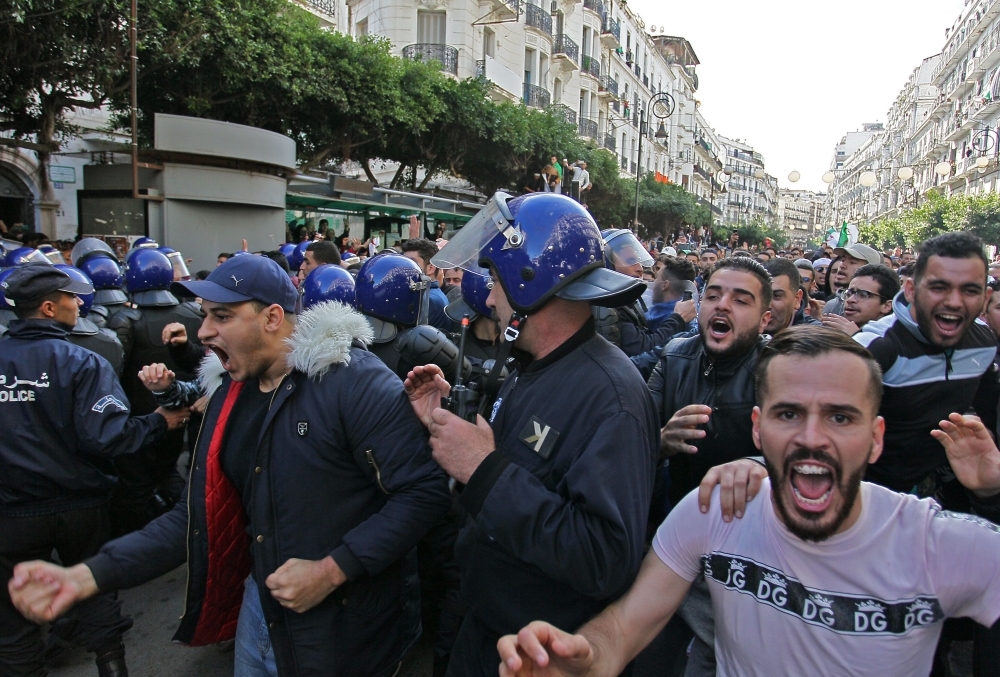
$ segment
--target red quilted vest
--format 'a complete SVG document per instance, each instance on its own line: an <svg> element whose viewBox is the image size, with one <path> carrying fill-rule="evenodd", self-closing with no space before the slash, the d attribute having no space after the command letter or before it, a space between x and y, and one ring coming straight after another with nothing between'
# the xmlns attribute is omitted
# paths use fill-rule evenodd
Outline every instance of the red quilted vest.
<svg viewBox="0 0 1000 677"><path fill-rule="evenodd" d="M240 495L221 467L221 452L227 423L233 407L243 387L244 382L231 382L213 431L206 459L205 503L208 546L208 563L205 592L196 627L189 645L196 646L218 643L235 637L243 593L243 583L250 573L249 537L246 532L247 518Z"/></svg>

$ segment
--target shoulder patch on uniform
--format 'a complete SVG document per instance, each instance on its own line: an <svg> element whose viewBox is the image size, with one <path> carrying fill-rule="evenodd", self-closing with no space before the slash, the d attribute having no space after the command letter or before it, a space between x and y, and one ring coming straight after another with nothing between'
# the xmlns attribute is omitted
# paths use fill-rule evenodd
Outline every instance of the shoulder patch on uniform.
<svg viewBox="0 0 1000 677"><path fill-rule="evenodd" d="M531 449L545 459L549 458L553 447L560 433L534 416L532 416L521 432L519 438L523 442Z"/></svg>
<svg viewBox="0 0 1000 677"><path fill-rule="evenodd" d="M301 437L305 437L308 433L308 421L299 421L297 424L297 434Z"/></svg>
<svg viewBox="0 0 1000 677"><path fill-rule="evenodd" d="M103 413L109 406L113 406L122 411L128 411L128 407L123 402L111 395L106 395L96 402L92 407L92 411L99 413Z"/></svg>

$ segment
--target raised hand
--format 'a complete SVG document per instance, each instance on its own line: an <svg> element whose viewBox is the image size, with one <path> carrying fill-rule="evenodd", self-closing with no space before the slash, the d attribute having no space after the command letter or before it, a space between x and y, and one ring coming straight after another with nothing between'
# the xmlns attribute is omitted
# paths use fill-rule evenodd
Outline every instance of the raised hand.
<svg viewBox="0 0 1000 677"><path fill-rule="evenodd" d="M404 389L416 414L425 427L430 427L433 420L432 415L433 411L441 406L441 398L447 396L450 392L451 385L445 380L443 371L436 365L418 366L408 373L404 383Z"/></svg>
<svg viewBox="0 0 1000 677"><path fill-rule="evenodd" d="M158 363L145 366L138 373L138 377L145 387L152 392L162 392L168 389L174 382L175 378L175 374L162 363Z"/></svg>
<svg viewBox="0 0 1000 677"><path fill-rule="evenodd" d="M188 341L186 328L183 324L175 322L166 325L162 331L161 340L164 345L182 345Z"/></svg>
<svg viewBox="0 0 1000 677"><path fill-rule="evenodd" d="M524 628L516 635L508 635L501 638L497 645L501 660L499 671L500 677L578 677L586 674L595 660L592 649L586 638L581 635L571 635L545 622L535 621Z"/></svg>
<svg viewBox="0 0 1000 677"><path fill-rule="evenodd" d="M44 561L29 561L19 563L14 567L13 576L8 583L8 589L11 599L18 610L25 618L39 624L51 622L66 612L75 604L96 594L97 586L90 569L81 563L70 568L66 568Z"/></svg>
<svg viewBox="0 0 1000 677"><path fill-rule="evenodd" d="M292 558L288 560L266 579L265 583L274 598L283 606L299 613L305 612L319 604L332 592L346 581L346 577L331 555L321 560L315 561Z"/></svg>
<svg viewBox="0 0 1000 677"><path fill-rule="evenodd" d="M703 438L706 434L704 430L700 430L698 426L707 423L711 414L711 408L705 405L687 405L675 413L661 431L661 453L668 458L678 453L685 453L692 454L697 452L697 447L687 444L687 440Z"/></svg>
<svg viewBox="0 0 1000 677"><path fill-rule="evenodd" d="M952 413L948 420L939 422L940 430L931 431L931 435L943 445L954 473L963 486L984 498L997 494L1000 490L1000 452L986 428L977 417Z"/></svg>

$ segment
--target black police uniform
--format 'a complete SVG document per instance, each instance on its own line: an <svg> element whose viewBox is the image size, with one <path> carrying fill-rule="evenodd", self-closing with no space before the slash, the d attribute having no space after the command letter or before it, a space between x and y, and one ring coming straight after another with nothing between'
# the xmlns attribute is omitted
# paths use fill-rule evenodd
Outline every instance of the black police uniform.
<svg viewBox="0 0 1000 677"><path fill-rule="evenodd" d="M496 446L471 477L459 500L468 513L456 546L467 613L452 653L449 676L495 675L500 660L495 646L499 636L516 632L533 620L544 620L564 628L578 628L627 590L637 573L644 553L644 535L658 449L659 429L654 403L637 372L623 353L597 334L592 321L545 358L533 361L507 378L489 415Z"/></svg>
<svg viewBox="0 0 1000 677"><path fill-rule="evenodd" d="M651 330L648 326L645 315L646 310L644 302L640 299L631 304L612 309L593 306L592 310L599 333L622 350L629 357L637 356L664 345L676 334L685 331L687 324L679 313L673 313L655 329Z"/></svg>
<svg viewBox="0 0 1000 677"><path fill-rule="evenodd" d="M99 328L91 319L88 313L88 317L79 317L77 323L72 329L68 338L71 343L87 349L99 355L109 362L118 377L122 377L124 366L124 350L116 334L111 330Z"/></svg>
<svg viewBox="0 0 1000 677"><path fill-rule="evenodd" d="M162 341L162 331L167 324L178 322L185 326L189 342L194 342L202 320L200 311L194 303L181 303L167 291L137 293L133 299L138 308L123 308L108 321L108 328L115 331L124 349L125 365L122 386L136 414L153 412L158 405L152 395L137 378L143 366L162 362L182 380L193 380L196 375L182 369L174 362L169 349ZM154 494L158 486L166 483L175 474L177 460L183 449L184 429L169 432L159 443L145 448L139 454L116 460L119 482L111 508L113 533L119 535L139 529L155 516L159 506L154 501ZM169 494L176 498L180 488L176 480L171 483Z"/></svg>
<svg viewBox="0 0 1000 677"><path fill-rule="evenodd" d="M63 565L71 566L94 554L110 534L107 507L114 483L111 459L135 453L144 444L162 438L167 422L158 414L130 419L128 401L112 368L101 356L67 341L69 327L49 320L31 319L12 322L0 353L0 423L0 468L0 580L9 581L16 562L50 558L55 549ZM0 675L9 676L42 674L42 634L40 628L24 618L14 607L4 585L0 598ZM121 634L132 622L121 617L119 604L112 595L100 595L75 607L76 640L100 657L121 648Z"/></svg>

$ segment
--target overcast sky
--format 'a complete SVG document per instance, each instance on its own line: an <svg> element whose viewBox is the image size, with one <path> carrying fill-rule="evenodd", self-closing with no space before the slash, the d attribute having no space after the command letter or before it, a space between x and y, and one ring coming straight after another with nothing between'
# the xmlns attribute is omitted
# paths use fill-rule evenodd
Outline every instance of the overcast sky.
<svg viewBox="0 0 1000 677"><path fill-rule="evenodd" d="M860 128L864 122L885 122L888 109L916 66L926 57L940 52L945 43L945 29L951 26L963 8L963 0L840 0L833 2L778 0L710 0L706 2L666 2L662 0L630 0L630 6L649 26L664 27L661 33L688 38L698 56L701 110L716 132L747 141L764 156L767 172L778 177L782 187L790 186L786 176L796 168L804 177L794 186L814 190L827 189L820 177L827 170L836 144L845 132Z"/></svg>

